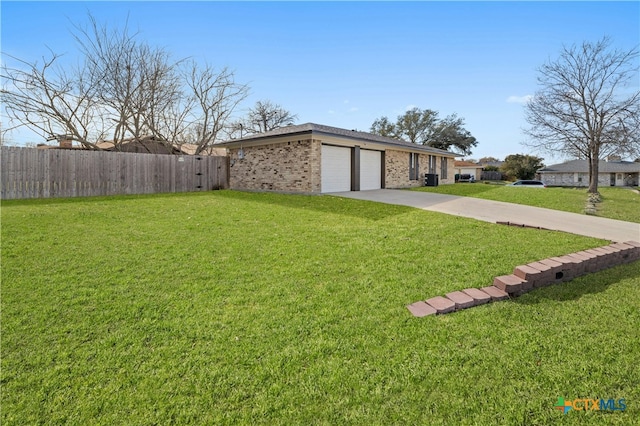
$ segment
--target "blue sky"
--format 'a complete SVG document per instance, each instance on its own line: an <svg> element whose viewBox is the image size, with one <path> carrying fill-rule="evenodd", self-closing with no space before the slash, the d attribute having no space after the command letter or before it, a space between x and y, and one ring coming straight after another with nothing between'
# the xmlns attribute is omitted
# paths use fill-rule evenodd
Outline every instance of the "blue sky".
<svg viewBox="0 0 640 426"><path fill-rule="evenodd" d="M455 112L466 120L466 128L480 141L471 157L495 156L501 159L510 154L532 152L525 147L523 99L536 91L536 68L557 55L562 46L610 36L617 48L628 49L640 44L640 2L236 2L13 2L1 1L2 51L24 59L35 60L48 53L47 46L72 62L76 49L72 35L73 25L86 23L88 11L101 23L122 28L128 15L130 27L139 31L139 36L153 45L166 48L176 58L191 57L210 64L235 70L236 81L250 85L251 95L238 111L240 116L258 100L270 100L298 115L298 123L308 122L367 131L376 118L386 116L393 120L411 107L438 110L442 117ZM27 143L32 136L22 133L13 133L14 143ZM549 162L554 158L547 153L540 153Z"/></svg>

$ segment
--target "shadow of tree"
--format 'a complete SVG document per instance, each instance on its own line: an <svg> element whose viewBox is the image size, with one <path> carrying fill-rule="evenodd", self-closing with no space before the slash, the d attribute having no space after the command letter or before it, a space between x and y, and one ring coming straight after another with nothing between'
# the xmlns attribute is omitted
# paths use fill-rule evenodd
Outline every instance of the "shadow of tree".
<svg viewBox="0 0 640 426"><path fill-rule="evenodd" d="M226 190L219 192L219 196L249 202L276 205L288 208L318 211L318 212L336 214L351 217L376 221L404 214L416 210L409 207L385 204L368 201L351 199L327 195L286 194L267 192L249 192Z"/></svg>
<svg viewBox="0 0 640 426"><path fill-rule="evenodd" d="M257 192L226 190L174 193L140 194L105 196L10 200L2 200L2 205L6 207L13 206L26 206L68 204L116 200L121 201L134 201L142 199L182 198L207 197L214 196L220 198L225 198L252 203L261 203L296 209L312 210L320 212L342 215L361 219L378 220L400 215L415 210L409 207L385 204L368 201L351 199L327 195L289 194L270 192Z"/></svg>
<svg viewBox="0 0 640 426"><path fill-rule="evenodd" d="M177 198L182 197L205 196L215 191L200 191L198 192L183 192L173 193L169 192L163 193L137 194L126 194L110 195L88 196L67 197L35 198L1 200L2 205L7 206L20 206L68 204L116 200L121 201L135 201L141 199L156 198Z"/></svg>
<svg viewBox="0 0 640 426"><path fill-rule="evenodd" d="M441 185L437 187L419 187L409 189L414 191L429 192L462 196L470 196L495 190L505 186L503 185L477 183L457 183L454 185Z"/></svg>
<svg viewBox="0 0 640 426"><path fill-rule="evenodd" d="M576 300L587 294L591 294L600 293L606 290L612 285L629 278L636 280L636 284L640 286L640 260L633 263L621 265L581 277L568 282L534 290L525 297L516 298L514 301L519 304L528 305L542 303L546 300L563 301L571 301Z"/></svg>

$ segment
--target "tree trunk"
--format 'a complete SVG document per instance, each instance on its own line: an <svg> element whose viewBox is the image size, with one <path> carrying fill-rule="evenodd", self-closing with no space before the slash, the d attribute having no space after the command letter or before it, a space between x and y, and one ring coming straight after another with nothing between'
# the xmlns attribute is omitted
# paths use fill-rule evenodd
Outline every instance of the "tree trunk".
<svg viewBox="0 0 640 426"><path fill-rule="evenodd" d="M589 159L589 184L588 193L593 194L598 194L598 186L599 164L599 160L598 155L592 155Z"/></svg>

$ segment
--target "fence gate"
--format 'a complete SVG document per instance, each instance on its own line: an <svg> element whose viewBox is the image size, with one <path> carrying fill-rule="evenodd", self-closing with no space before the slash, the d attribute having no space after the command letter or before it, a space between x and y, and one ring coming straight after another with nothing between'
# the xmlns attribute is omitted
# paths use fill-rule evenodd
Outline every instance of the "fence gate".
<svg viewBox="0 0 640 426"><path fill-rule="evenodd" d="M196 174L195 185L196 183L195 190L198 191L202 191L203 189L203 166L204 162L202 161L202 157L196 155L195 160L195 172L196 170L195 176Z"/></svg>

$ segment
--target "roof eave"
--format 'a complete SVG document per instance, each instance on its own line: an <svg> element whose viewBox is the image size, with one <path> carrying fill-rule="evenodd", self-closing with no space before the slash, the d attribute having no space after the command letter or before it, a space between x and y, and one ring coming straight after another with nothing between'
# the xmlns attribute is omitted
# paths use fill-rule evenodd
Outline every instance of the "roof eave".
<svg viewBox="0 0 640 426"><path fill-rule="evenodd" d="M395 147L407 151L432 153L455 158L457 154L447 151L422 145L412 144L402 141L389 138L380 139L367 137L363 132L356 132L355 130L353 135L335 132L326 131L312 128L303 130L271 135L258 135L215 144L215 146L230 148L245 146L260 145L275 139L286 138L305 135L311 135L326 136L334 138L361 141L386 147Z"/></svg>

